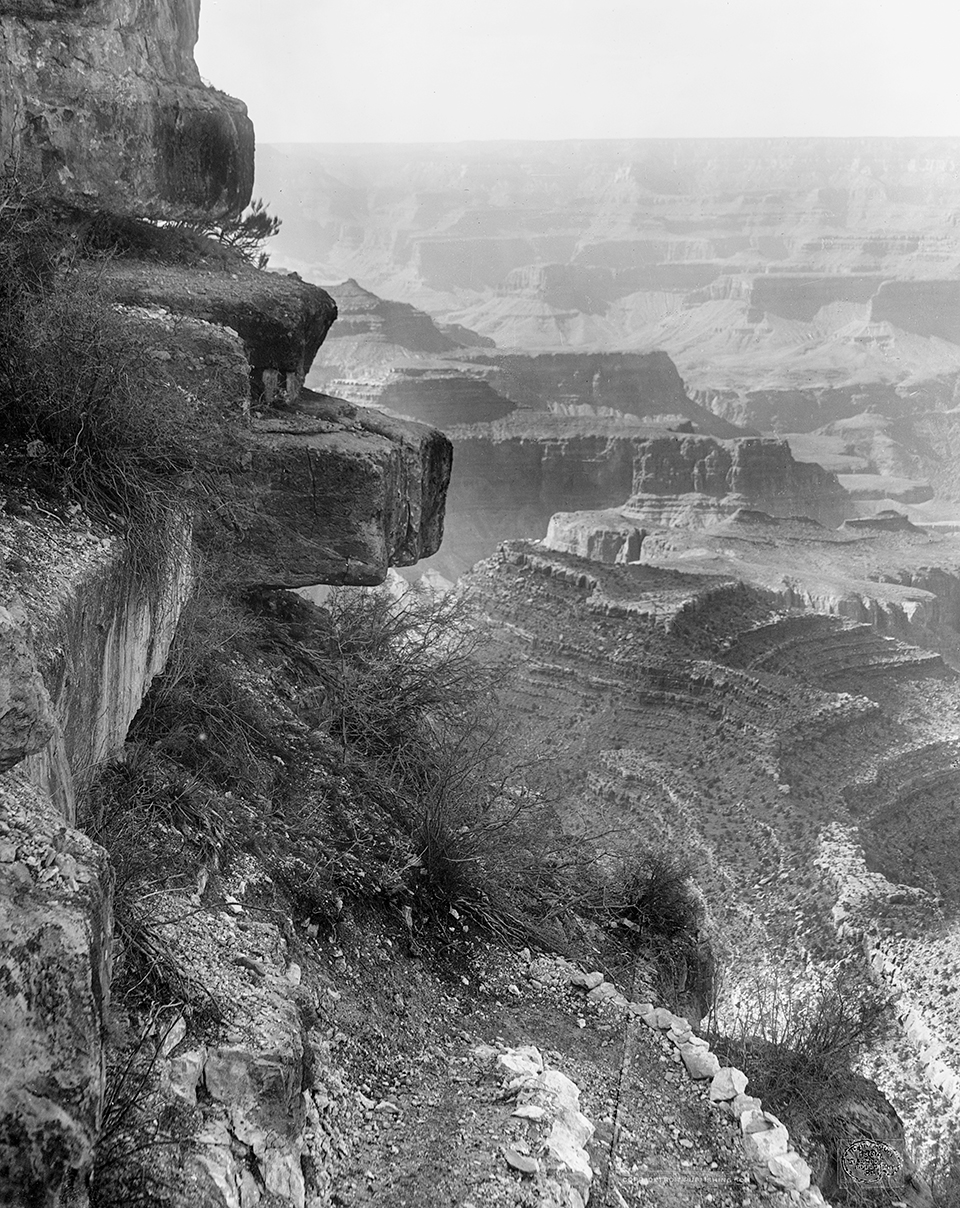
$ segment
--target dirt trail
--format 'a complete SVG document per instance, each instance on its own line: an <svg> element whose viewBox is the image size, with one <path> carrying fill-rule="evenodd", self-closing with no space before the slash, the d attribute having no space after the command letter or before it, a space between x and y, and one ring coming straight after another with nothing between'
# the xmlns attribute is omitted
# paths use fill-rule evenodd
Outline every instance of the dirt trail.
<svg viewBox="0 0 960 1208"><path fill-rule="evenodd" d="M375 986L366 977L333 1005L346 1089L338 1117L343 1153L335 1181L335 1203L342 1208L521 1208L545 1202L535 1180L510 1169L502 1153L505 1145L523 1151L530 1123L511 1116L514 1104L492 1062L475 1055L477 1046L537 1045L547 1063L569 1076L581 1090L581 1109L597 1127L588 1148L594 1172L591 1208L714 1208L789 1203L789 1199L752 1187L734 1126L707 1102L706 1086L692 1083L674 1058L674 1045L641 1023L626 1024L583 999L579 992L537 988L525 980L519 958L501 955L479 984L459 985L432 980L416 965L393 961Z"/></svg>

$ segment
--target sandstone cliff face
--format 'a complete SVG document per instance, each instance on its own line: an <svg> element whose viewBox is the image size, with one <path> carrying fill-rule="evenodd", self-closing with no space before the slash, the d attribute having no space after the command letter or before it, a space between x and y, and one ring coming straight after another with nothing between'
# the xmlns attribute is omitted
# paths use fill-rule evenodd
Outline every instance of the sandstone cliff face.
<svg viewBox="0 0 960 1208"><path fill-rule="evenodd" d="M848 497L834 475L813 463L795 462L785 441L751 438L722 442L693 437L660 438L646 443L636 462L632 493L627 506L631 513L658 525L680 522L689 524L708 523L748 505L780 516L805 515L828 525L836 525L843 517Z"/></svg>
<svg viewBox="0 0 960 1208"><path fill-rule="evenodd" d="M243 104L202 84L192 56L198 30L200 0L5 0L0 5L0 139L24 186L42 189L45 195L107 209L166 217L220 215L241 209L249 202L253 179L254 133Z"/></svg>
<svg viewBox="0 0 960 1208"><path fill-rule="evenodd" d="M37 518L6 518L0 529L0 550L22 570L0 576L3 607L11 623L9 635L20 656L2 664L3 694L20 702L18 713L25 714L28 700L33 717L3 754L7 767L17 763L33 784L42 790L67 822L73 822L75 796L74 775L116 754L151 681L163 665L191 579L186 523L175 524L158 544L165 558L152 581L146 582L125 559L120 543L76 527L52 529Z"/></svg>
<svg viewBox="0 0 960 1208"><path fill-rule="evenodd" d="M647 353L546 353L538 355L485 354L478 362L487 364L492 368L491 383L497 391L521 407L575 414L594 407L603 413L613 411L651 423L687 424L698 433L723 438L741 435L740 429L694 402L688 397L677 367L664 351Z"/></svg>
<svg viewBox="0 0 960 1208"><path fill-rule="evenodd" d="M132 568L119 542L38 515L4 519L0 527L0 615L3 619L0 700L4 701L2 765L13 770L0 777L0 963L6 987L0 1018L0 1199L5 1203L81 1204L100 1123L104 1088L103 1047L110 988L113 874L104 852L73 828L77 779L104 759L115 758L153 677L163 666L190 580L186 525L171 524L155 576L145 582Z"/></svg>

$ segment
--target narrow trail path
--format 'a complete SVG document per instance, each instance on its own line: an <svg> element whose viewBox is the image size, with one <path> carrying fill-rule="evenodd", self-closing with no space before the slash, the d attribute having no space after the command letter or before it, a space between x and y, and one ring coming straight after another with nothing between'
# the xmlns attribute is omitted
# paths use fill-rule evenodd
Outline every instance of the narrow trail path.
<svg viewBox="0 0 960 1208"><path fill-rule="evenodd" d="M404 1017L377 1024L372 1002L341 1001L342 1047L355 1089L344 1098L338 1123L345 1146L336 1176L334 1203L340 1208L529 1208L546 1203L536 1181L510 1168L502 1152L506 1145L523 1152L531 1125L510 1115L516 1105L491 1061L476 1055L477 1046L537 1046L547 1064L562 1071L581 1088L581 1109L597 1128L588 1148L594 1172L590 1208L733 1208L789 1204L789 1197L752 1187L735 1126L708 1102L706 1084L693 1084L676 1060L673 1044L638 1021L626 1024L576 994L530 986L514 958L504 957L503 967L485 978L484 990L445 988L442 994L426 980L406 982ZM379 1038L372 1050L362 1037L373 1029Z"/></svg>

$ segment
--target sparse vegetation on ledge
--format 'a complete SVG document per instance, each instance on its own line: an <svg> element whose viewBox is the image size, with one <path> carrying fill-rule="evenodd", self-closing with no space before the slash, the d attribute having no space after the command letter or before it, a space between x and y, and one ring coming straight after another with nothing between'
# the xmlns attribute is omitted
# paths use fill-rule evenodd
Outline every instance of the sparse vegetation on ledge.
<svg viewBox="0 0 960 1208"><path fill-rule="evenodd" d="M201 501L206 513L216 513L216 475L235 466L240 458L236 410L212 406L179 386L159 359L145 355L143 334L136 316L111 304L73 244L68 230L52 214L8 191L0 199L0 422L3 432L4 493L9 510L36 500L53 512L82 509L92 520L123 536L133 564L142 575L154 574L172 517Z"/></svg>

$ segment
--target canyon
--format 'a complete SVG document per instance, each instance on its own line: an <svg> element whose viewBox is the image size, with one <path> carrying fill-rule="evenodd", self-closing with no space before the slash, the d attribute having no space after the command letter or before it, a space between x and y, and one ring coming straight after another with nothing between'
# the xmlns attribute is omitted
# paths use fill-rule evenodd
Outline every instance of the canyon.
<svg viewBox="0 0 960 1208"><path fill-rule="evenodd" d="M694 863L730 985L751 986L759 978L801 984L846 962L892 990L899 1025L887 1044L869 1056L867 1067L902 1115L917 1151L933 1152L955 1134L960 1110L960 1043L950 980L938 975L958 960L955 796L960 776L958 747L960 550L956 537L929 535L902 522L833 530L749 511L708 529L628 530L616 513L557 517L546 542L509 542L461 580L491 632L519 736L550 755L543 789L560 802L565 824L587 844L599 832L628 849L638 836L658 836Z"/></svg>
<svg viewBox="0 0 960 1208"><path fill-rule="evenodd" d="M959 140L729 140L260 149L256 181L284 216L271 271L182 226L236 216L252 196L254 135L243 104L203 84L193 61L199 0L0 0L0 133L22 165L22 195L0 208L5 240L32 238L37 195L55 217L49 281L69 283L150 370L135 416L164 399L216 438L190 466L172 465L167 510L121 515L35 484L76 455L89 412L64 451L50 430L5 439L0 520L0 948L0 1199L55 1208L99 1208L121 1162L180 1208L324 1208L457 1183L456 1203L475 1192L465 1138L478 1119L464 1083L475 1081L486 1124L506 1114L503 1088L470 1068L536 1030L579 1064L612 1170L624 1101L638 1197L647 1112L698 1137L663 1136L679 1173L695 1149L699 1195L715 1176L741 1197L747 1168L713 1151L723 1128L674 1086L669 1061L575 990L614 982L579 969L556 1001L528 1000L516 982L552 965L520 944L486 893L458 898L463 868L486 860L461 847L505 796L508 857L525 854L531 836L508 828L532 802L568 863L587 855L601 870L655 851L685 860L681 884L697 920L684 960L658 968L650 952L611 944L630 917L541 911L523 943L584 946L627 991L643 989L687 1041L690 1028L653 998L723 1029L756 978L814 992L818 975L845 968L859 990L883 989L889 1034L861 1058L869 1083L837 1119L915 1169L939 1157L960 1134L958 789L960 785L960 433ZM455 700L426 696L427 760L410 768L388 640L404 605L370 593L394 568L420 584L415 599L461 607L490 662ZM489 680L515 757L532 754L530 780L487 784L488 766L446 769L460 788L478 774L480 814L460 804L436 826L434 748ZM522 1110L507 1119L520 1148L490 1153L483 1177L495 1196L537 1194ZM823 1191L845 1203L837 1145L798 1132ZM381 626L370 649L332 621L346 601ZM399 650L441 660L453 631L409 631ZM395 693L367 725L354 726L373 681ZM439 899L423 897L432 860L447 874ZM906 1203L930 1208L930 1192L917 1182ZM758 1185L756 1203L785 1202Z"/></svg>
<svg viewBox="0 0 960 1208"><path fill-rule="evenodd" d="M695 399L733 422L781 432L804 431L878 407L886 413L950 408L960 363L956 165L960 142L949 139L704 139L435 145L393 147L276 145L260 149L257 188L284 201L287 217L277 242L277 261L330 286L348 276L385 297L415 304L448 323L460 323L508 350L667 351Z"/></svg>

